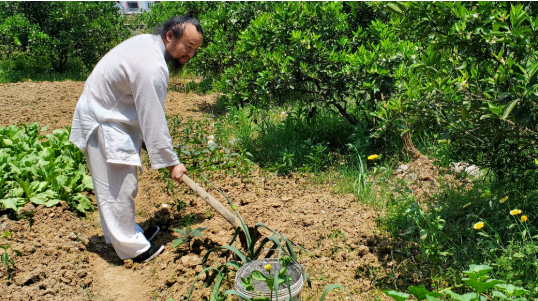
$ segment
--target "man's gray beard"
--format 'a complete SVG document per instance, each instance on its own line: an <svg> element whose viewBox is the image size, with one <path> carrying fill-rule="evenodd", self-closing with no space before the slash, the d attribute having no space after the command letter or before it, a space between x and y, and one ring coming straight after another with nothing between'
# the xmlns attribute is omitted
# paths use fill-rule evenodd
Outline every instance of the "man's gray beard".
<svg viewBox="0 0 538 301"><path fill-rule="evenodd" d="M184 64L181 63L179 59L176 59L172 57L166 52L165 56L165 60L167 63L169 67L170 71L173 75L178 74L182 69L184 65Z"/></svg>

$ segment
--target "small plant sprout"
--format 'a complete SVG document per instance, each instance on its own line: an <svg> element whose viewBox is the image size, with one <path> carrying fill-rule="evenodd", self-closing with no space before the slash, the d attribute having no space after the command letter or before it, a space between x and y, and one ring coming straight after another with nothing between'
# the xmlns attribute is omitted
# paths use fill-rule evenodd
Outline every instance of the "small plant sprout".
<svg viewBox="0 0 538 301"><path fill-rule="evenodd" d="M271 275L271 266L272 265L268 264L264 266L269 275L265 275L260 271L254 271L246 278L241 279L243 285L247 291L253 291L259 295L255 300L265 301L269 301L273 300L273 293L278 294L274 291L275 289L275 276L278 280L278 285L285 283L289 284L292 279L289 275L287 269L292 260L288 255L283 257L278 260L282 265L282 269L277 273ZM270 299L255 290L252 284L252 280L256 280L266 282L267 286L271 290L270 295Z"/></svg>
<svg viewBox="0 0 538 301"><path fill-rule="evenodd" d="M203 237L202 232L208 227L199 228L195 229L191 229L189 224L188 224L185 230L181 229L173 229L173 230L181 235L181 237L174 240L173 243L172 247L175 248L184 243L187 242L189 249L190 247L190 241L195 237Z"/></svg>
<svg viewBox="0 0 538 301"><path fill-rule="evenodd" d="M13 278L13 270L15 267L15 263L13 259L8 256L7 250L11 247L11 243L7 245L0 245L0 248L4 249L4 251L0 257L2 263L6 268L8 275L8 280L12 280ZM12 234L12 233L6 230L2 236L6 239L10 239L9 238ZM21 252L17 250L13 249L10 249L18 256L22 256Z"/></svg>

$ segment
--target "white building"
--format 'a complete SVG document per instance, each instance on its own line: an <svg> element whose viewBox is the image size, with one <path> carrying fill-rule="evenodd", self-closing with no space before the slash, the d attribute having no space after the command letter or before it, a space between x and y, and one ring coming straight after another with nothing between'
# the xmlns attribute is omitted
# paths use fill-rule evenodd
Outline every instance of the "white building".
<svg viewBox="0 0 538 301"><path fill-rule="evenodd" d="M145 11L151 11L151 6L155 4L161 2L159 1L118 1L119 7L124 14L137 14L141 13Z"/></svg>

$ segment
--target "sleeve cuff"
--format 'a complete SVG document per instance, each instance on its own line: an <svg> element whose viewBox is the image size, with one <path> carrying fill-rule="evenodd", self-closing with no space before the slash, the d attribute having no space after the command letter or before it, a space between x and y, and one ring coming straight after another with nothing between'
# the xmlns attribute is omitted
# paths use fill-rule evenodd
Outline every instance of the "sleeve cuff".
<svg viewBox="0 0 538 301"><path fill-rule="evenodd" d="M151 152L148 152L150 158L151 166L152 169L158 169L166 167L180 164L176 154L170 149L168 148L164 148L162 149L158 149Z"/></svg>

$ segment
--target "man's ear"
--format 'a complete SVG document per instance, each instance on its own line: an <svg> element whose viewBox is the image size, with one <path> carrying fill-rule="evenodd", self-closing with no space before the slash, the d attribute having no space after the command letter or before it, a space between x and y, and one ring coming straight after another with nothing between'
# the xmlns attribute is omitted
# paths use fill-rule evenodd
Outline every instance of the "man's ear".
<svg viewBox="0 0 538 301"><path fill-rule="evenodd" d="M172 30L169 30L166 34L167 41L171 42L172 41L174 37L173 32Z"/></svg>

